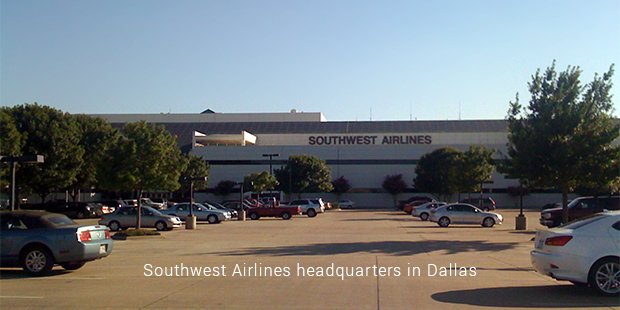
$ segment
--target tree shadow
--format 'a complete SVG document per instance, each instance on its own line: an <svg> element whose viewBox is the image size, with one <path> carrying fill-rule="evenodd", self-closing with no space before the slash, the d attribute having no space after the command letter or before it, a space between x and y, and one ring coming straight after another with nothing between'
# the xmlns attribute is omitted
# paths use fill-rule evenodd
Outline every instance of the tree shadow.
<svg viewBox="0 0 620 310"><path fill-rule="evenodd" d="M589 288L572 285L549 285L547 286L507 287L449 291L434 294L430 297L436 301L460 305L470 305L478 307L489 307L540 308L574 308L597 307L605 307L620 306L620 300L616 297L607 297L598 295Z"/></svg>
<svg viewBox="0 0 620 310"><path fill-rule="evenodd" d="M0 279L5 280L18 279L31 278L52 277L70 273L72 272L62 269L54 269L50 271L46 274L41 276L32 276L26 272L21 269L2 268L0 271Z"/></svg>
<svg viewBox="0 0 620 310"><path fill-rule="evenodd" d="M266 256L307 256L330 255L363 253L402 256L406 256L437 251L445 251L449 254L455 254L465 252L491 252L511 249L520 243L515 242L493 243L485 241L435 241L431 242L425 241L377 241L375 242L331 243L326 243L291 246L267 247L256 247L224 252L198 253L189 255L210 255L233 256L245 256L249 255Z"/></svg>

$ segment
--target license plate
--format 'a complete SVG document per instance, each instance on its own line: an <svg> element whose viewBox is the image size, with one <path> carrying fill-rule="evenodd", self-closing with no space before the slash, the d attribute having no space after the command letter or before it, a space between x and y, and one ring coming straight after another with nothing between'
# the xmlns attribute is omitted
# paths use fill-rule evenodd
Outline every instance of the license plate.
<svg viewBox="0 0 620 310"><path fill-rule="evenodd" d="M101 254L105 254L106 252L106 245L100 245L99 253Z"/></svg>

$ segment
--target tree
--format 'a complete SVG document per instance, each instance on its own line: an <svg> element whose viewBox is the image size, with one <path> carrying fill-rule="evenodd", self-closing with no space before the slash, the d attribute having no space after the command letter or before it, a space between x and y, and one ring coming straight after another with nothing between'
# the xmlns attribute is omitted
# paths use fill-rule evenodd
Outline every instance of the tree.
<svg viewBox="0 0 620 310"><path fill-rule="evenodd" d="M222 196L226 196L233 192L235 185L236 187L236 182L228 180L224 180L219 182L218 183L214 189L214 194L217 195Z"/></svg>
<svg viewBox="0 0 620 310"><path fill-rule="evenodd" d="M347 180L344 176L340 176L340 177L332 181L333 192L337 194L337 199L340 200L341 195L347 192L351 189L351 185L348 179Z"/></svg>
<svg viewBox="0 0 620 310"><path fill-rule="evenodd" d="M244 188L248 189L248 190L257 192L259 196L260 193L269 189L273 189L279 184L275 177L267 171L264 171L260 173L252 173L244 177Z"/></svg>
<svg viewBox="0 0 620 310"><path fill-rule="evenodd" d="M448 181L455 183L453 187L457 189L458 193L468 193L481 191L481 187L482 183L490 179L494 168L492 157L496 150L486 148L482 146L470 146L468 150L460 154L456 158L456 165L455 178Z"/></svg>
<svg viewBox="0 0 620 310"><path fill-rule="evenodd" d="M458 191L455 180L458 174L457 167L458 160L462 153L454 148L448 147L437 149L422 156L416 166L415 170L416 176L413 181L415 187L417 191L431 193L437 196L448 196Z"/></svg>
<svg viewBox="0 0 620 310"><path fill-rule="evenodd" d="M12 114L12 110L3 106L0 110L0 155L5 156L16 156L21 155L24 140L21 133L18 131L15 119ZM8 184L11 172L10 165L3 164L0 168L0 188L5 188Z"/></svg>
<svg viewBox="0 0 620 310"><path fill-rule="evenodd" d="M141 228L141 199L144 191L161 190L174 191L180 187L179 180L181 172L185 170L186 163L177 147L176 139L160 125L153 125L143 122L127 123L122 130L122 136L111 150L117 159L110 163L116 165L121 164L123 172L115 176L115 189L131 189L137 192L138 204L137 228Z"/></svg>
<svg viewBox="0 0 620 310"><path fill-rule="evenodd" d="M297 193L299 198L301 193L328 192L332 190L331 179L331 174L330 170L324 161L317 157L308 155L297 155L295 156L290 156L285 166L280 169L276 169L274 173L282 191L289 194Z"/></svg>
<svg viewBox="0 0 620 310"><path fill-rule="evenodd" d="M398 174L394 175L387 175L384 179L382 185L383 189L392 195L395 208L397 208L397 195L405 191L407 187L402 174Z"/></svg>
<svg viewBox="0 0 620 310"><path fill-rule="evenodd" d="M203 158L199 156L192 154L188 154L186 155L182 155L184 163L186 163L185 168L181 173L178 181L180 185L179 191L183 197L185 193L190 192L190 184L188 179L194 177L208 177L209 173L209 166ZM207 186L207 181L194 181L194 191L206 190Z"/></svg>
<svg viewBox="0 0 620 310"><path fill-rule="evenodd" d="M24 184L40 196L43 202L51 192L64 190L74 183L84 161L84 149L80 144L80 132L76 120L68 114L52 108L34 103L15 107L12 109L18 131L24 134L22 154L36 154L43 155L45 159L44 164L24 165L20 167L20 178Z"/></svg>
<svg viewBox="0 0 620 310"><path fill-rule="evenodd" d="M502 170L513 177L528 181L531 185L539 187L555 187L562 191L563 221L568 222L567 195L580 185L612 188L620 182L619 166L620 148L611 143L620 136L620 127L611 114L613 110L610 91L612 86L613 66L602 76L596 74L593 80L584 87L580 82L581 69L569 66L564 72L556 72L555 61L543 74L539 69L528 84L531 98L527 107L521 107L517 93L515 101L511 102L507 117L509 134L507 147L508 157Z"/></svg>
<svg viewBox="0 0 620 310"><path fill-rule="evenodd" d="M114 129L109 123L100 118L96 118L85 115L73 115L76 121L78 127L80 140L79 144L84 148L83 162L78 171L74 182L69 186L70 187L74 202L80 190L88 190L99 185L99 179L108 177L103 172L108 162L106 159L106 153L116 139L116 136L119 135L118 130Z"/></svg>

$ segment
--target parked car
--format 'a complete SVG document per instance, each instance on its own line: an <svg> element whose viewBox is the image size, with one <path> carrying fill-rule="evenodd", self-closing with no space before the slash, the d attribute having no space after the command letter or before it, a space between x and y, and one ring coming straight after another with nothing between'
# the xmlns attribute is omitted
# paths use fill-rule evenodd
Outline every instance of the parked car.
<svg viewBox="0 0 620 310"><path fill-rule="evenodd" d="M403 207L403 211L407 214L411 214L413 209L418 206L422 205L428 202L430 202L426 200L417 200L407 204Z"/></svg>
<svg viewBox="0 0 620 310"><path fill-rule="evenodd" d="M213 224L219 223L226 220L229 220L231 217L230 213L226 211L220 210L214 207L208 207L202 204L198 203L193 203L192 208L193 213L196 217L196 220L204 221L208 221L208 223ZM190 214L189 206L190 204L188 201L183 203L178 203L167 209L160 211L164 214L170 215L179 217L181 220L185 220Z"/></svg>
<svg viewBox="0 0 620 310"><path fill-rule="evenodd" d="M586 284L603 295L620 296L620 210L600 213L580 219L563 226L547 230L537 231L535 239L535 247L531 254L532 265L537 272L559 280L569 281L575 284Z"/></svg>
<svg viewBox="0 0 620 310"><path fill-rule="evenodd" d="M345 199L342 199L337 202L338 207L341 209L352 209L355 207L355 203L353 201Z"/></svg>
<svg viewBox="0 0 620 310"><path fill-rule="evenodd" d="M605 196L603 197L580 197L573 200L568 204L569 221L577 219L606 210L620 210L620 196ZM540 224L550 228L560 226L563 222L562 207L546 209L541 211Z"/></svg>
<svg viewBox="0 0 620 310"><path fill-rule="evenodd" d="M269 205L265 205L260 207L250 208L247 211L249 218L253 220L257 220L263 217L279 217L284 220L288 220L292 218L292 215L302 214L302 210L300 206L291 206L281 205L277 206Z"/></svg>
<svg viewBox="0 0 620 310"><path fill-rule="evenodd" d="M496 209L496 202L490 197L473 197L471 198L467 198L460 201L462 203L470 204L475 206L484 211L491 211Z"/></svg>
<svg viewBox="0 0 620 310"><path fill-rule="evenodd" d="M325 212L325 207L323 202L321 198L316 199L300 199L291 201L288 205L291 206L298 206L302 209L302 214L306 214L309 217L315 217L319 213Z"/></svg>
<svg viewBox="0 0 620 310"><path fill-rule="evenodd" d="M32 275L42 275L48 272L57 264L68 270L75 270L81 268L87 262L108 256L113 251L113 244L108 227L98 225L80 226L65 215L43 211L6 211L0 212L0 245L1 253L0 266L5 267L22 267L24 271Z"/></svg>
<svg viewBox="0 0 620 310"><path fill-rule="evenodd" d="M104 214L111 213L112 213L117 209L126 205L123 200L118 199L120 200L105 200L97 201L97 203L99 203L103 205L102 209Z"/></svg>
<svg viewBox="0 0 620 310"><path fill-rule="evenodd" d="M238 216L238 211L234 209L230 208L228 208L219 203L210 201L206 201L202 204L212 206L220 210L229 212L232 218L237 218Z"/></svg>
<svg viewBox="0 0 620 310"><path fill-rule="evenodd" d="M434 201L436 201L437 200L432 197L424 195L418 195L410 197L406 200L400 200L397 206L399 210L403 210L404 207L408 204L412 202L417 201L423 200L427 202Z"/></svg>
<svg viewBox="0 0 620 310"><path fill-rule="evenodd" d="M454 203L442 206L435 209L431 210L430 221L436 223L442 227L447 227L451 224L479 224L485 227L492 227L496 224L500 224L503 222L503 218L501 214L490 212L485 212L478 208L468 204L460 203Z"/></svg>
<svg viewBox="0 0 620 310"><path fill-rule="evenodd" d="M436 208L448 204L444 202L428 202L421 205L417 206L412 210L411 215L414 217L418 217L423 221L427 221L429 218L432 210Z"/></svg>
<svg viewBox="0 0 620 310"><path fill-rule="evenodd" d="M239 211L244 210L246 210L252 207L244 202L242 206L239 200L235 200L231 201L227 201L222 204L224 207L232 209Z"/></svg>
<svg viewBox="0 0 620 310"><path fill-rule="evenodd" d="M117 231L121 229L126 229L130 227L136 227L137 214L138 208L131 206L126 206L116 210L114 213L103 215L99 221L99 224L108 226L113 231ZM153 227L160 231L181 227L181 220L175 216L166 215L150 207L144 206L141 209L141 227Z"/></svg>
<svg viewBox="0 0 620 310"><path fill-rule="evenodd" d="M21 206L21 209L32 210L43 210L54 213L60 213L72 218L76 218L80 219L87 218L99 217L102 213L101 207L93 203L79 202L52 201L54 202L49 202L37 204L25 204Z"/></svg>
<svg viewBox="0 0 620 310"><path fill-rule="evenodd" d="M143 206L145 205L153 208L157 210L161 210L166 209L167 205L166 203L161 203L155 202L149 198L141 198L141 202Z"/></svg>

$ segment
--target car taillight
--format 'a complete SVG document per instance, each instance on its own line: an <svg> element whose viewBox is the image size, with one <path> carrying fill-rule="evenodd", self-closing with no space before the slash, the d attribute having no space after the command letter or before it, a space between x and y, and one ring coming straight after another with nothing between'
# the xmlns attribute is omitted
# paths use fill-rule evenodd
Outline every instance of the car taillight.
<svg viewBox="0 0 620 310"><path fill-rule="evenodd" d="M91 241L92 239L90 232L90 231L86 230L88 231L82 231L79 235L79 241L82 242Z"/></svg>
<svg viewBox="0 0 620 310"><path fill-rule="evenodd" d="M106 229L105 232L105 238L107 239L111 239L111 236L110 231Z"/></svg>
<svg viewBox="0 0 620 310"><path fill-rule="evenodd" d="M563 246L569 242L573 237L571 236L559 236L555 237L547 238L545 241L545 245L552 246Z"/></svg>

